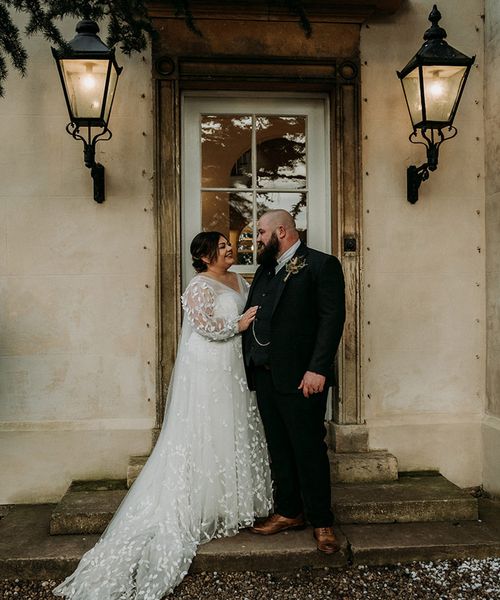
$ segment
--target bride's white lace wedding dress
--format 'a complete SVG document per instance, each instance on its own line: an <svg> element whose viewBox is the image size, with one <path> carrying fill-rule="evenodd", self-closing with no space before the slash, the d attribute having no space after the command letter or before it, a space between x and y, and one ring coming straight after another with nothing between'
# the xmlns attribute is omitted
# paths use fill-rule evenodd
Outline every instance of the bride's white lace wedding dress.
<svg viewBox="0 0 500 600"><path fill-rule="evenodd" d="M193 277L182 298L185 316L178 354L170 385L163 428L151 456L96 546L84 555L75 572L54 590L54 594L76 600L158 600L171 591L185 576L199 545L214 538L236 534L238 529L251 525L257 516L266 516L272 507L271 481L264 434L254 395L249 392L246 382L237 322L245 304L248 284L238 275L239 293L203 274Z"/></svg>

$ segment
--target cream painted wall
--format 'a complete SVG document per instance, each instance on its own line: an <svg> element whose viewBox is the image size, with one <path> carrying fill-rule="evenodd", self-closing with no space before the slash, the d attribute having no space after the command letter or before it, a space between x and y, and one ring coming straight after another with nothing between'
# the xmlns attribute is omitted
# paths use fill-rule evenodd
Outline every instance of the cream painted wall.
<svg viewBox="0 0 500 600"><path fill-rule="evenodd" d="M100 206L92 200L92 180L83 163L83 143L74 141L64 130L68 118L49 44L39 37L26 41L30 57L28 75L24 80L12 70L7 81L5 98L0 100L0 299L0 461L2 476L0 503L56 501L73 478L124 477L129 455L149 452L154 421L156 332L155 299L155 237L153 213L153 124L149 52L130 58L120 55L117 60L124 68L110 122L113 140L98 144L97 158L106 168L106 202ZM67 39L73 38L76 21L66 22L63 30Z"/></svg>
<svg viewBox="0 0 500 600"><path fill-rule="evenodd" d="M406 201L406 166L425 162L425 148L409 143L410 123L396 71L402 68L422 44L433 2L429 0L409 0L394 17L369 22L361 31L362 96L364 251L363 323L364 327L363 370L365 417L369 427L371 448L387 448L398 457L400 470L436 468L461 487L482 483L481 423L485 401L485 289L483 75L483 0L440 0L439 6L450 45L469 55L477 54L476 66L472 69L455 123L459 136L441 146L439 169L420 188L420 200L413 206Z"/></svg>
<svg viewBox="0 0 500 600"><path fill-rule="evenodd" d="M499 76L500 56L500 6L497 0L485 0L485 67L486 73L485 96L486 166L486 250L487 320L488 325L487 336L487 414L483 422L484 486L492 493L500 498L500 175L500 124L498 115L500 110L500 80Z"/></svg>

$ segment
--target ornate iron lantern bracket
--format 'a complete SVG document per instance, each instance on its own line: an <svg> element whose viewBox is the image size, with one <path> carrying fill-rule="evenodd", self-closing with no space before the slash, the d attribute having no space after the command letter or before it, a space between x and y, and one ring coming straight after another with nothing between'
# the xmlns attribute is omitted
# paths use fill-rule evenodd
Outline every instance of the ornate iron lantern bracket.
<svg viewBox="0 0 500 600"><path fill-rule="evenodd" d="M94 183L93 188L93 194L95 202L102 203L105 199L105 169L103 165L95 162L95 149L97 141L108 141L112 136L112 132L107 128L92 137L90 125L88 128L88 140L81 135L79 126L70 121L66 127L66 131L76 140L81 140L84 145L84 163L86 167L90 169L92 179Z"/></svg>
<svg viewBox="0 0 500 600"><path fill-rule="evenodd" d="M427 161L418 167L412 165L407 168L407 200L414 205L418 200L418 191L421 183L429 178L430 172L436 170L438 165L439 151L440 145L445 141L451 139L457 135L458 131L453 125L447 128L448 135L443 134L443 129L430 129L430 136L425 128L420 129L420 134L425 141L418 141L418 130L414 130L409 137L409 141L414 144L420 144L425 146L427 150Z"/></svg>
<svg viewBox="0 0 500 600"><path fill-rule="evenodd" d="M57 65L70 120L65 130L75 139L84 143L84 164L90 170L93 181L93 194L95 202L102 203L105 199L105 168L95 161L96 142L110 140L112 135L108 127L117 82L122 69L116 62L114 49L108 48L98 36L99 28L96 22L89 20L88 16L77 24L76 29L77 34L63 49L51 49ZM92 136L92 128L101 130Z"/></svg>
<svg viewBox="0 0 500 600"><path fill-rule="evenodd" d="M443 142L456 136L458 131L453 125L454 120L470 70L476 57L469 57L449 45L445 40L447 36L446 31L438 25L441 15L435 4L429 16L431 27L424 33L424 43L417 53L397 75L401 81L403 90L413 129L409 138L410 142L426 146L427 162L418 167L413 165L407 168L407 200L413 204L417 202L420 184L428 179L431 171L437 170L440 146Z"/></svg>

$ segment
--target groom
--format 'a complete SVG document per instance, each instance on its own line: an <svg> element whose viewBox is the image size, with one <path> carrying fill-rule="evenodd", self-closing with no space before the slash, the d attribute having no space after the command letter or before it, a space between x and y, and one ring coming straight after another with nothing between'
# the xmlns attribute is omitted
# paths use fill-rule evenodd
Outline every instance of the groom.
<svg viewBox="0 0 500 600"><path fill-rule="evenodd" d="M345 316L344 297L344 281L340 263L335 257L309 248L300 241L293 217L285 210L272 210L263 214L258 223L259 263L249 294L247 307L259 305L254 324L244 333L243 348L249 388L256 391L269 449L275 486L275 514L251 529L253 533L267 535L305 525L304 514L313 526L318 550L330 554L340 549L332 528L329 464L326 447L324 421L328 389L331 384L333 364L342 333Z"/></svg>

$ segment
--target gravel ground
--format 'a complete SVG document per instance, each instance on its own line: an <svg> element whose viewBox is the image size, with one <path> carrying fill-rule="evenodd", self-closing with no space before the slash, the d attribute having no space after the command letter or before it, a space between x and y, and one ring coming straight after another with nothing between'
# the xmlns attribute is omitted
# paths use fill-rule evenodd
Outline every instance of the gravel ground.
<svg viewBox="0 0 500 600"><path fill-rule="evenodd" d="M476 600L483 599L500 600L500 558L479 560L473 559L414 563L387 567L353 567L349 569L313 571L302 570L294 575L251 573L223 573L209 572L187 577L168 600L216 599L221 600L367 600ZM0 584L0 598L12 600L54 600L50 590L59 582L49 581L42 582L3 580Z"/></svg>

